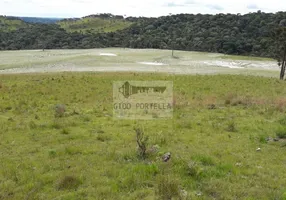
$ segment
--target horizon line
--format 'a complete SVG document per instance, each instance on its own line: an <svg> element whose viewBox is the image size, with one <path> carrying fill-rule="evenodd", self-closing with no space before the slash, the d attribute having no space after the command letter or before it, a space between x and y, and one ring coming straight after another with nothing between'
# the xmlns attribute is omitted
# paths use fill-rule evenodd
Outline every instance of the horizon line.
<svg viewBox="0 0 286 200"><path fill-rule="evenodd" d="M34 18L41 18L46 19L44 18L55 19L70 19L87 17L93 15L110 14L113 16L122 16L125 18L133 17L138 18L157 18L169 16L182 15L220 15L220 14L227 15L245 15L254 13L258 13L271 14L275 14L283 12L285 13L286 11L267 12L264 12L260 10L257 10L257 11L245 13L244 14L240 13L221 12L219 13L214 14L208 13L180 13L174 14L170 13L167 15L163 15L155 17L151 16L129 16L120 14L104 13L90 14L79 17L63 17L55 16L51 17L47 16L41 16L23 15L9 15L1 14L0 16L9 17L16 17L21 18L19 17Z"/></svg>

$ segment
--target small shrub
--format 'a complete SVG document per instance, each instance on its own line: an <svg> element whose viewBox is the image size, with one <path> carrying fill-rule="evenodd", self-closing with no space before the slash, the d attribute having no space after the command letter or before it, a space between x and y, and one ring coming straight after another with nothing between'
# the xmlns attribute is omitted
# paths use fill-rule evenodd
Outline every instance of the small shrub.
<svg viewBox="0 0 286 200"><path fill-rule="evenodd" d="M82 154L81 150L80 149L73 146L68 146L70 147L66 147L65 150L65 154L69 155L73 155Z"/></svg>
<svg viewBox="0 0 286 200"><path fill-rule="evenodd" d="M7 111L13 110L12 109L12 107L10 106L8 106L4 109Z"/></svg>
<svg viewBox="0 0 286 200"><path fill-rule="evenodd" d="M178 182L176 179L172 178L167 175L160 175L157 180L156 195L158 200L167 200L176 199L174 198L180 199L180 191Z"/></svg>
<svg viewBox="0 0 286 200"><path fill-rule="evenodd" d="M51 149L50 151L49 149L49 155L52 159L53 158L55 157L57 153L56 154L56 150Z"/></svg>
<svg viewBox="0 0 286 200"><path fill-rule="evenodd" d="M134 129L136 133L136 139L138 147L139 155L141 158L145 159L146 157L146 153L147 147L148 137L145 137L144 134L144 130L141 128L134 128Z"/></svg>
<svg viewBox="0 0 286 200"><path fill-rule="evenodd" d="M286 117L281 118L279 121L278 119L278 123L282 125L286 125Z"/></svg>
<svg viewBox="0 0 286 200"><path fill-rule="evenodd" d="M218 165L206 168L204 170L200 177L201 178L207 179L214 178L221 178L227 176L229 174L233 173L233 165L229 164L220 164L222 163L218 164Z"/></svg>
<svg viewBox="0 0 286 200"><path fill-rule="evenodd" d="M73 176L65 176L61 178L58 181L56 186L57 190L70 190L74 189L74 190L78 188L81 183L81 181L77 178Z"/></svg>
<svg viewBox="0 0 286 200"><path fill-rule="evenodd" d="M30 121L29 124L30 129L35 129L37 126L35 122L34 121Z"/></svg>
<svg viewBox="0 0 286 200"><path fill-rule="evenodd" d="M194 160L201 163L202 165L207 166L214 166L215 164L214 160L210 157L202 155L197 155L193 157L193 161Z"/></svg>
<svg viewBox="0 0 286 200"><path fill-rule="evenodd" d="M226 99L225 101L225 105L230 105L231 104L231 100L230 99Z"/></svg>
<svg viewBox="0 0 286 200"><path fill-rule="evenodd" d="M189 120L180 120L180 121L177 126L179 129L192 129L193 125L192 127L192 122Z"/></svg>
<svg viewBox="0 0 286 200"><path fill-rule="evenodd" d="M231 132L237 132L237 129L234 121L230 121L232 122L229 122L227 126L226 131Z"/></svg>
<svg viewBox="0 0 286 200"><path fill-rule="evenodd" d="M263 144L266 144L267 142L267 137L264 135L260 135L259 138L259 142Z"/></svg>
<svg viewBox="0 0 286 200"><path fill-rule="evenodd" d="M244 104L242 98L235 98L237 99L233 99L231 104L232 106L236 106Z"/></svg>
<svg viewBox="0 0 286 200"><path fill-rule="evenodd" d="M65 128L61 130L61 134L66 135L70 134L70 131L67 129Z"/></svg>
<svg viewBox="0 0 286 200"><path fill-rule="evenodd" d="M63 117L65 113L66 109L65 110L65 105L59 104L55 106L55 116L56 118Z"/></svg>
<svg viewBox="0 0 286 200"><path fill-rule="evenodd" d="M95 129L91 131L91 133L96 134L102 134L106 132L100 128L97 129Z"/></svg>
<svg viewBox="0 0 286 200"><path fill-rule="evenodd" d="M163 134L162 132L158 132L160 133L155 134L153 138L154 143L161 146L165 145L167 143L166 134Z"/></svg>
<svg viewBox="0 0 286 200"><path fill-rule="evenodd" d="M210 110L216 109L216 105L214 104L209 104L208 107L209 111Z"/></svg>
<svg viewBox="0 0 286 200"><path fill-rule="evenodd" d="M226 95L225 100L225 105L230 105L235 97L237 96L231 93L230 93Z"/></svg>
<svg viewBox="0 0 286 200"><path fill-rule="evenodd" d="M279 98L274 102L275 104L276 110L278 110L280 112L284 112L285 111L286 103L286 99L284 98Z"/></svg>
<svg viewBox="0 0 286 200"><path fill-rule="evenodd" d="M281 139L286 139L286 128L284 127L280 127L282 128L279 128L276 132L277 137Z"/></svg>
<svg viewBox="0 0 286 200"><path fill-rule="evenodd" d="M92 119L88 116L83 116L81 117L84 122L90 122L91 120Z"/></svg>
<svg viewBox="0 0 286 200"><path fill-rule="evenodd" d="M156 113L152 113L152 118L155 119L159 118L158 114Z"/></svg>
<svg viewBox="0 0 286 200"><path fill-rule="evenodd" d="M253 104L253 99L249 96L239 96L231 94L230 94L226 96L225 101L225 105L237 106L240 105L249 106Z"/></svg>
<svg viewBox="0 0 286 200"><path fill-rule="evenodd" d="M51 124L51 128L56 129L60 129L64 126L60 123L61 122L55 121Z"/></svg>
<svg viewBox="0 0 286 200"><path fill-rule="evenodd" d="M199 165L195 162L192 161L188 163L187 168L187 174L192 177L195 178L199 177L200 171Z"/></svg>
<svg viewBox="0 0 286 200"><path fill-rule="evenodd" d="M99 135L95 138L99 141L104 142L109 140L109 138L107 136L103 135Z"/></svg>

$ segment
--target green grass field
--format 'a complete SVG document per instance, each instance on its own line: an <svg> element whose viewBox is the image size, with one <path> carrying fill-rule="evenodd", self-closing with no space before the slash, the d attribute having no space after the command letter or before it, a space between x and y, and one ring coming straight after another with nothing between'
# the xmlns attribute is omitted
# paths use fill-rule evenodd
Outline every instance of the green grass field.
<svg viewBox="0 0 286 200"><path fill-rule="evenodd" d="M6 17L0 16L0 30L3 31L7 32L17 30L17 29L27 27L28 25L24 22L18 19L7 19Z"/></svg>
<svg viewBox="0 0 286 200"><path fill-rule="evenodd" d="M286 162L286 116L286 83L273 78L238 75L181 75L126 73L77 73L63 72L55 73L0 75L0 200L19 199L59 199L64 200L99 199L151 199L267 199L286 200L286 176L285 172ZM112 91L112 83L119 80L168 80L174 82L174 108L173 119L141 121L129 120L113 120ZM134 127L144 127L145 135L149 137L147 144L147 156L144 160L138 153ZM171 152L171 158L168 163L162 162L161 156L167 152ZM58 115L55 105L65 105L66 110Z"/></svg>
<svg viewBox="0 0 286 200"><path fill-rule="evenodd" d="M94 17L88 17L77 20L71 21L60 21L56 23L58 24L67 31L70 32L79 32L88 33L86 32L95 33L113 32L124 29L129 27L132 23L125 20L117 19L105 19Z"/></svg>

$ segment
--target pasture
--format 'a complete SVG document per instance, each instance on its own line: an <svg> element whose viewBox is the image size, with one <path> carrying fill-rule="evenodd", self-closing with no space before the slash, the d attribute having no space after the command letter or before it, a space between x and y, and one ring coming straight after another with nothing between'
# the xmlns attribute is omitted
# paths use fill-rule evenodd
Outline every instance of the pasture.
<svg viewBox="0 0 286 200"><path fill-rule="evenodd" d="M106 48L106 49L69 50L52 50L4 51L0 52L0 73L23 73L56 72L71 71L78 72L89 71L100 72L147 72L151 73L156 72L178 74L239 74L248 75L277 76L277 72L279 68L276 61L266 58L238 56L231 56L222 54L210 53L175 51L173 58L170 50L159 50L151 49L147 50L137 49Z"/></svg>
<svg viewBox="0 0 286 200"><path fill-rule="evenodd" d="M277 79L279 73L275 66L275 61L262 58L239 57L191 52L175 52L176 58L170 57L170 51L117 49L97 49L93 50L61 50L1 52L0 95L0 199L36 199L40 200L51 199L72 200L99 199L131 199L273 199L282 200L286 199L286 139L286 83ZM113 110L112 82L124 80L155 80L174 81L174 111L172 119L136 120L114 120L112 116ZM147 138L147 158L142 158L138 152L134 127L142 127ZM167 162L162 162L162 157L166 152L171 152L171 159ZM58 105L65 107L62 111L57 109ZM188 75L182 75L186 70ZM264 66L258 68L256 64Z"/></svg>

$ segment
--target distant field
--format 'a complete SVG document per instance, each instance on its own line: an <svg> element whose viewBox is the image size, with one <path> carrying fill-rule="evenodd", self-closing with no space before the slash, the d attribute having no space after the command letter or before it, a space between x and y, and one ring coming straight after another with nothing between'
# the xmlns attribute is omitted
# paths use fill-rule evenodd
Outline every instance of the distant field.
<svg viewBox="0 0 286 200"><path fill-rule="evenodd" d="M30 74L0 74L0 200L44 199L81 200L93 199L100 200L125 200L144 199L148 200L185 199L243 199L252 200L261 199L286 200L286 194L286 127L286 83L273 78L235 75L216 75L178 76L157 74L123 73L64 73ZM119 80L166 80L174 82L174 110L173 119L144 121L128 120L112 120L112 83ZM129 63L131 68L136 61L158 61L170 64L177 62L185 63L188 56L198 60L206 58L205 54L181 52L179 61L170 59L168 51L153 51L127 50L108 49L110 50L62 51L49 51L45 52L35 51L1 52L1 56L8 67L21 67L21 60L25 64L31 62L31 67L43 67L53 60L56 66L60 62L96 65L100 63L106 67L113 67L115 59L122 60L121 67ZM145 135L149 137L147 144L148 152L146 160L138 155L135 133L133 127L144 127ZM119 53L118 57L98 57L100 51ZM162 155L171 151L171 159L166 163L162 162ZM65 111L56 110L56 105L65 105ZM213 59L223 56L218 54Z"/></svg>
<svg viewBox="0 0 286 200"><path fill-rule="evenodd" d="M28 25L24 22L18 19L8 19L4 17L0 16L0 30L6 32L12 31L16 30L20 28L27 27Z"/></svg>
<svg viewBox="0 0 286 200"><path fill-rule="evenodd" d="M18 73L41 72L79 71L107 71L111 72L118 71L157 72L181 74L245 74L271 76L279 76L278 67L276 61L269 59L256 57L230 56L222 54L194 52L175 51L175 57L171 57L171 51L167 50L153 50L110 48L105 49L71 50L52 50L4 51L0 51L0 57L1 61L0 65L1 73Z"/></svg>
<svg viewBox="0 0 286 200"><path fill-rule="evenodd" d="M56 23L58 24L67 31L70 32L79 32L88 33L86 32L94 33L115 32L115 31L124 29L130 26L132 23L122 19L106 19L94 17L86 17L88 18L84 18L75 20L72 20L60 21Z"/></svg>

